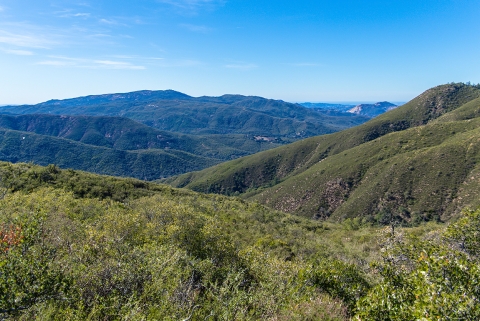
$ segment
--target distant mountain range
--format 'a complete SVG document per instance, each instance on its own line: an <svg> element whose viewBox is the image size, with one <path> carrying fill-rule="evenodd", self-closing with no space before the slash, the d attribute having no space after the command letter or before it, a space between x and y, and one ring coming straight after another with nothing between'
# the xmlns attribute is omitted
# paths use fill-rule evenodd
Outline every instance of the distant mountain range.
<svg viewBox="0 0 480 321"><path fill-rule="evenodd" d="M241 134L269 136L279 138L299 139L316 135L333 132L357 125L367 120L365 117L353 117L347 113L333 116L295 104L253 96L227 95L219 97L201 97L195 98L182 93L171 90L164 91L143 91L121 94L112 94L91 96L62 100L53 100L35 105L9 106L0 107L0 114L46 114L67 115L118 116L129 118L161 130L200 135L211 134Z"/></svg>
<svg viewBox="0 0 480 321"><path fill-rule="evenodd" d="M316 111L296 104L256 97L233 95L195 98L172 90L160 91L141 91L129 93L100 95L61 100L53 100L35 105L9 106L0 107L0 160L15 162L34 162L41 165L56 164L61 167L85 170L109 175L128 176L151 180L201 169L215 164L286 144L307 137L335 132L364 122L369 119L360 115Z"/></svg>
<svg viewBox="0 0 480 321"><path fill-rule="evenodd" d="M387 223L393 219L403 222L416 222L424 220L446 220L466 207L476 208L480 203L480 87L460 83L439 86L428 90L408 103L377 117L362 125L333 134L313 137L281 147L217 165L199 172L189 173L166 181L174 186L190 188L197 191L235 195L260 202L276 209L309 217L336 220L359 217L365 221Z"/></svg>

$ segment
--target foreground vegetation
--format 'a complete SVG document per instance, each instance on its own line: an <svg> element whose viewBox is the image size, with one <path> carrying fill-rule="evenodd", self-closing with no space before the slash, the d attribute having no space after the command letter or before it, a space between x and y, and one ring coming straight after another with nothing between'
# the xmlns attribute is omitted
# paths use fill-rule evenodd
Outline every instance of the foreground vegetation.
<svg viewBox="0 0 480 321"><path fill-rule="evenodd" d="M18 320L214 320L448 320L457 319L474 320L480 318L480 262L479 253L480 210L464 212L461 218L448 226L431 223L404 229L361 224L359 220L348 220L341 224L323 223L271 210L261 205L219 195L208 195L130 179L120 179L49 167L0 163L0 313L2 317Z"/></svg>

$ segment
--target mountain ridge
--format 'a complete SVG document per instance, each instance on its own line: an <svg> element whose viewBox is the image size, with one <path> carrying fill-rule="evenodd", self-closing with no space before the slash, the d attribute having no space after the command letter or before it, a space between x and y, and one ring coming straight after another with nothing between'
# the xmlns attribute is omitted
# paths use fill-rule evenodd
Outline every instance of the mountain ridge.
<svg viewBox="0 0 480 321"><path fill-rule="evenodd" d="M119 116L129 118L161 130L172 131L187 134L227 134L268 135L280 138L298 139L310 136L334 132L364 122L367 118L349 114L335 115L330 115L311 110L300 105L255 96L225 95L218 97L212 97L204 96L196 98L174 91L142 91L124 94L112 94L82 97L64 100L55 100L35 105L9 106L0 107L0 113L7 114L47 114L68 115ZM265 130L267 126L275 131Z"/></svg>
<svg viewBox="0 0 480 321"><path fill-rule="evenodd" d="M452 208L456 191L465 180L464 173L475 172L477 168L458 155L466 155L467 149L455 153L445 152L445 158L464 169L454 173L443 167L440 175L447 173L456 179L444 178L445 193L451 196L444 198L432 197L435 201L431 208L417 208L418 200L426 197L419 191L414 191L415 196L399 197L400 185L396 185L392 198L377 194L374 200L361 193L359 187L368 171L372 171L376 164L382 163L382 173L389 173L383 162L396 155L406 154L395 146L409 146L404 144L410 140L419 125L427 128L417 139L421 144L414 143L415 149L419 151L423 148L432 153L438 148L448 150L455 146L429 137L435 133L441 137L446 135L461 146L470 143L467 136L477 137L478 133L475 128L478 124L476 119L462 120L445 124L447 132L443 133L434 121L442 116L446 117L458 108L460 113L472 116L480 101L480 88L463 84L448 84L435 87L426 91L405 105L379 116L364 124L333 134L309 138L289 145L221 164L203 171L186 174L167 180L174 186L190 188L197 191L240 195L245 198L254 199L277 209L310 217L337 218L353 217L352 210L342 212L340 205L348 202L349 197L357 189L357 199L364 198L375 204L381 204L371 210L371 220L385 221L386 213L396 206L404 208L408 213L403 220L400 214L396 213L401 221L440 219L454 215L459 207ZM400 180L399 176L412 172L407 168L412 167L415 174L423 173L418 166L412 165L406 168L401 166L404 171L394 171L391 179ZM385 142L384 146L389 153L385 155L382 150L373 147L376 141ZM420 158L442 163L438 157L427 154ZM424 174L432 184L437 179L428 169ZM387 193L389 188L380 181L378 189ZM460 135L462 128L470 128L466 138ZM400 158L404 164L408 164L410 159L416 159L413 154L405 159ZM320 175L330 172L331 179L325 181ZM312 185L315 180L311 177L315 177L324 183ZM430 169L433 163L425 161L426 166ZM408 174L409 180L414 180L415 176ZM362 217L366 210L360 210ZM412 198L415 204L409 204ZM471 193L475 184L469 189Z"/></svg>
<svg viewBox="0 0 480 321"><path fill-rule="evenodd" d="M0 128L37 133L44 136L35 140L45 142L49 136L69 139L86 145L74 144L79 155L99 152L91 146L110 148L109 153L117 155L141 155L137 152L121 153L115 150L135 151L144 149L141 160L145 154L157 154L155 163L157 167L162 167L158 155L173 155L179 158L179 168L183 168L184 172L201 169L225 160L229 160L292 142L306 137L333 132L365 122L367 117L345 114L336 114L320 113L295 104L255 96L225 95L218 97L203 96L196 98L171 90L164 91L141 91L119 94L94 95L63 100L52 100L35 105L11 106L0 107ZM21 148L14 140L3 140L4 160L28 162L39 160L41 165L47 165L46 160L53 163L64 164L68 163L59 155L63 159L57 161L49 155L42 155L46 150L37 150L37 154L29 156L20 150L16 152L22 157L14 157L15 152L13 148ZM173 162L165 160L168 165L154 175L152 171L147 176L136 173L134 177L141 178L156 179L182 173L173 168ZM115 171L113 164L96 173L126 176L128 171ZM72 168L86 170L95 165L95 164ZM130 162L131 166L145 166L139 161ZM199 166L192 166L190 162L197 157ZM64 144L57 140L52 141L53 147Z"/></svg>

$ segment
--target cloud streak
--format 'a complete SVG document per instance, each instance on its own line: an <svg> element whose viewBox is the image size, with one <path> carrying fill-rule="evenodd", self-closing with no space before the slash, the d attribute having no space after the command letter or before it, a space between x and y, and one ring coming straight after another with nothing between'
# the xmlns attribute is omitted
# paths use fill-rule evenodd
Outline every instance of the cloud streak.
<svg viewBox="0 0 480 321"><path fill-rule="evenodd" d="M34 48L47 48L51 45L55 43L54 41L48 40L41 36L26 34L21 34L9 32L4 30L0 30L0 43L11 45L19 47Z"/></svg>
<svg viewBox="0 0 480 321"><path fill-rule="evenodd" d="M297 67L319 67L323 65L318 63L312 63L304 62L302 63L293 63L289 64L289 65Z"/></svg>
<svg viewBox="0 0 480 321"><path fill-rule="evenodd" d="M157 0L157 2L168 5L176 9L185 13L196 13L200 10L204 9L208 10L212 10L220 6L223 6L226 2L226 0Z"/></svg>
<svg viewBox="0 0 480 321"><path fill-rule="evenodd" d="M70 9L66 9L64 10L53 12L54 15L61 18L89 18L91 15L91 13L85 12L74 12L74 11Z"/></svg>
<svg viewBox="0 0 480 321"><path fill-rule="evenodd" d="M15 55L26 56L30 56L35 54L31 51L23 50L19 50L11 49L9 50L2 50L6 53Z"/></svg>
<svg viewBox="0 0 480 321"><path fill-rule="evenodd" d="M91 69L105 69L128 70L143 70L147 67L140 65L138 65L128 62L116 60L108 60L76 58L60 56L49 56L50 60L40 61L35 64L40 65L60 67L71 67Z"/></svg>
<svg viewBox="0 0 480 321"><path fill-rule="evenodd" d="M116 25L120 24L116 21L115 20L102 18L102 19L99 20L100 23L108 25Z"/></svg>
<svg viewBox="0 0 480 321"><path fill-rule="evenodd" d="M106 60L97 60L92 62L99 67L103 67L107 69L119 69L138 70L142 70L147 69L143 66L135 65L133 65L127 62L116 61Z"/></svg>
<svg viewBox="0 0 480 321"><path fill-rule="evenodd" d="M57 60L48 60L46 61L42 61L35 63L38 65L56 66L73 66L77 65L73 62Z"/></svg>

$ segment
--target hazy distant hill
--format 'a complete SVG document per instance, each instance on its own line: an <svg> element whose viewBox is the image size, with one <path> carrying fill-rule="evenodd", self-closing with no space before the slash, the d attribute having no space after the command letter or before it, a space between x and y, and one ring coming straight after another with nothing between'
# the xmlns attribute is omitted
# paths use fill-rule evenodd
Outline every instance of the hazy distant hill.
<svg viewBox="0 0 480 321"><path fill-rule="evenodd" d="M369 117L375 117L397 107L397 105L391 103L384 101L386 102L378 102L374 104L361 104L354 107L348 110L347 112L359 115L361 115Z"/></svg>
<svg viewBox="0 0 480 321"><path fill-rule="evenodd" d="M367 117L372 118L377 116L385 112L395 108L397 105L384 101L386 102L378 102L374 104L360 104L356 105L348 104L321 103L301 103L302 106L323 112L330 112L330 115L332 115L332 111L340 112L337 114L346 113L350 113Z"/></svg>
<svg viewBox="0 0 480 321"><path fill-rule="evenodd" d="M309 108L324 110L333 110L342 112L346 112L350 109L354 107L355 107L355 105L349 104L345 104L325 103L318 103L304 102L306 103L301 103L299 104L303 106Z"/></svg>
<svg viewBox="0 0 480 321"><path fill-rule="evenodd" d="M427 220L445 218L456 213L465 206L475 206L480 204L480 100L480 87L461 84L447 84L430 89L408 103L377 117L362 125L334 134L310 138L285 146L229 162L198 172L183 175L170 182L175 186L184 186L199 191L232 194L242 194L246 198L254 199L277 209L310 217L339 219L360 216L373 221L385 222L393 216L404 221Z"/></svg>
<svg viewBox="0 0 480 321"><path fill-rule="evenodd" d="M65 115L122 116L141 122L149 126L162 130L191 134L235 134L258 135L279 138L298 139L323 134L330 133L363 123L367 118L350 114L332 115L309 109L297 104L251 96L231 95L226 95L219 97L200 97L196 98L170 90L165 91L144 91L122 94L113 94L83 97L63 100L53 100L35 105L12 106L0 107L0 114L50 114Z"/></svg>

